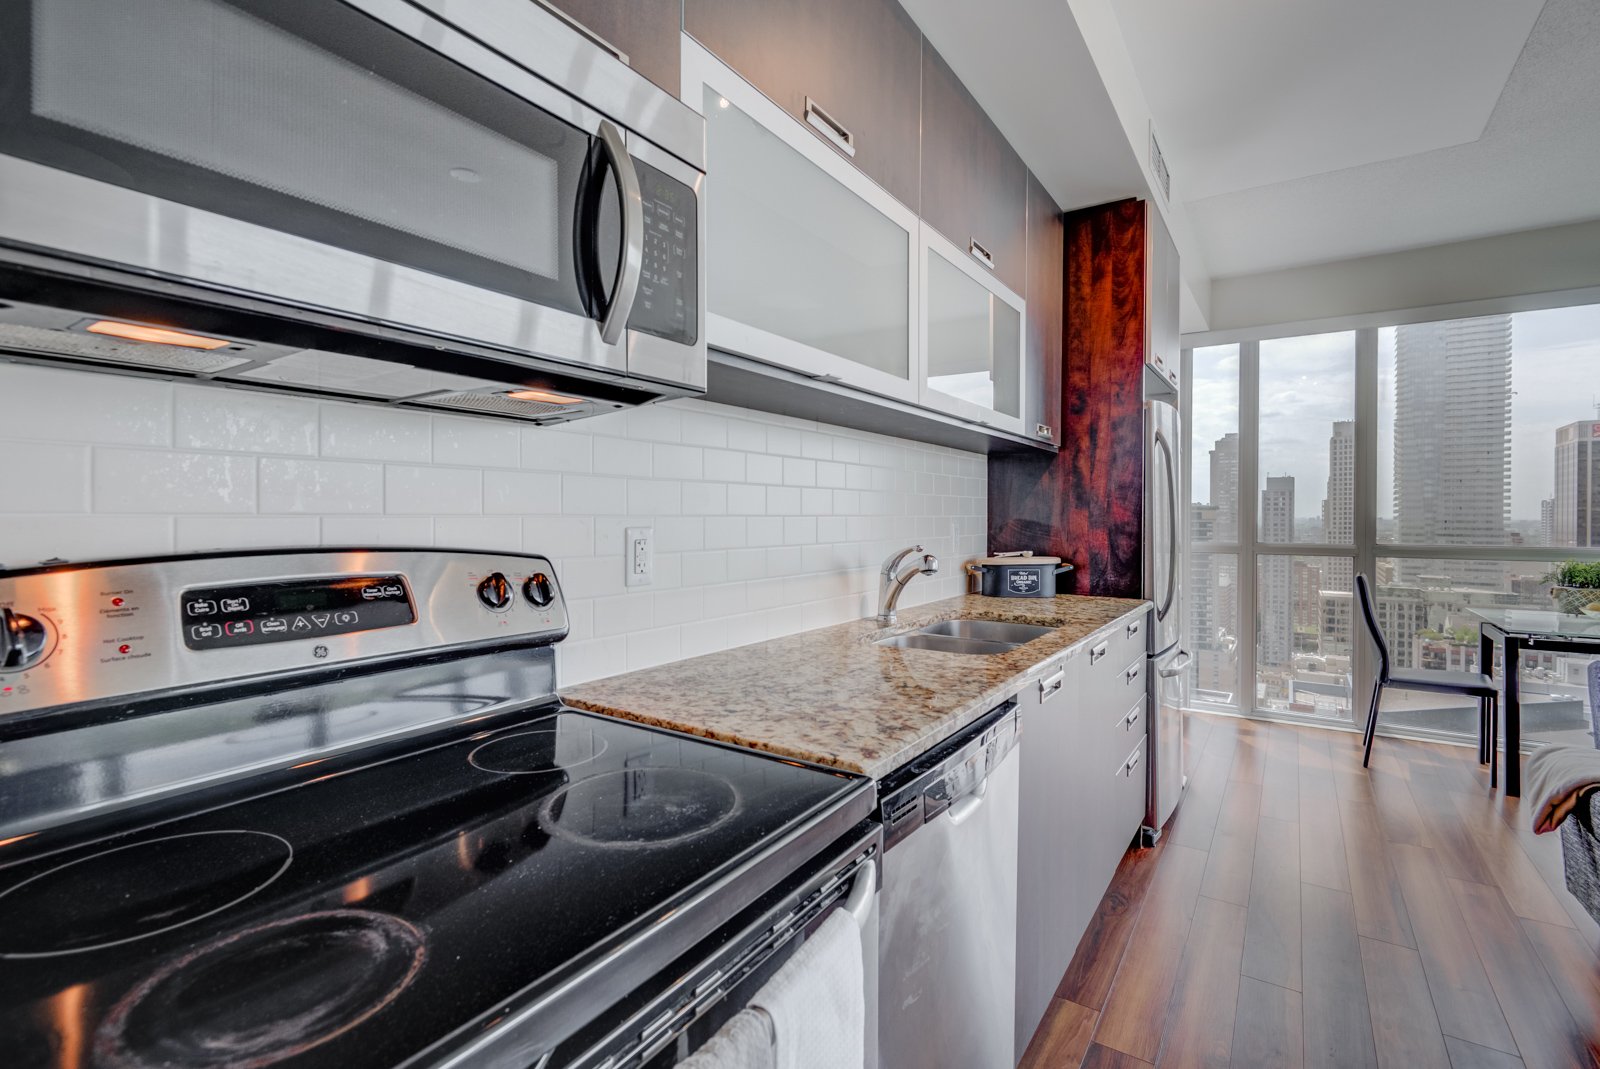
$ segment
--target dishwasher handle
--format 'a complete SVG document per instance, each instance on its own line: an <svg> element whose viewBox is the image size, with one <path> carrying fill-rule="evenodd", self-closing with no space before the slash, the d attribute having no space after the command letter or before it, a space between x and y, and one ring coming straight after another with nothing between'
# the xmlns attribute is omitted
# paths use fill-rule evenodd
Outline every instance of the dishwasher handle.
<svg viewBox="0 0 1600 1069"><path fill-rule="evenodd" d="M951 805L948 811L952 824L958 826L967 820L982 804L987 792L989 780L987 775L971 792Z"/></svg>

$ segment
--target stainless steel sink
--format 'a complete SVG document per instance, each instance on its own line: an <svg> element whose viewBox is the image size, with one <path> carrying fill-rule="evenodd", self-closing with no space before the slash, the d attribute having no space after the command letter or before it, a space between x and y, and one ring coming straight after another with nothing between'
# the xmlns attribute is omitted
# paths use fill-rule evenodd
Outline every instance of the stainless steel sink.
<svg viewBox="0 0 1600 1069"><path fill-rule="evenodd" d="M933 624L918 630L917 634L944 636L967 639L1020 645L1053 632L1054 628L1042 626L984 620L964 620L956 619Z"/></svg>
<svg viewBox="0 0 1600 1069"><path fill-rule="evenodd" d="M1040 626L980 620L951 620L930 625L913 633L880 640L876 644L975 655L994 655L1008 652L1027 642L1051 632L1054 628Z"/></svg>

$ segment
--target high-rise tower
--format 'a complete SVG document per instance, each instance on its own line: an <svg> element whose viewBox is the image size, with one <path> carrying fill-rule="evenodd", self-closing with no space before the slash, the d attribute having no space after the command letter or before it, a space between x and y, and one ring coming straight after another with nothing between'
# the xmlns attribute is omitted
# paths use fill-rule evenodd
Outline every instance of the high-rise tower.
<svg viewBox="0 0 1600 1069"><path fill-rule="evenodd" d="M1394 454L1394 498L1398 542L1405 544L1446 545L1505 545L1510 494L1511 360L1511 316L1495 316L1396 327ZM1504 584L1503 566L1490 562L1450 564L1452 584L1497 589ZM1400 581L1411 582L1421 573L1438 570L1438 562L1402 561Z"/></svg>
<svg viewBox="0 0 1600 1069"><path fill-rule="evenodd" d="M1259 557L1259 580L1260 630L1258 640L1259 660L1262 665L1290 665L1293 659L1294 609L1293 556L1285 554L1264 554ZM1261 519L1260 542L1292 543L1294 539L1295 499L1295 481L1293 476L1267 477L1261 496Z"/></svg>
<svg viewBox="0 0 1600 1069"><path fill-rule="evenodd" d="M1333 432L1329 442L1329 472L1326 496L1322 504L1323 539L1326 543L1338 545L1353 545L1355 529L1354 518L1355 494L1355 421L1338 421L1333 423ZM1348 557L1334 557L1329 559L1323 569L1322 581L1325 590L1352 591L1352 562Z"/></svg>

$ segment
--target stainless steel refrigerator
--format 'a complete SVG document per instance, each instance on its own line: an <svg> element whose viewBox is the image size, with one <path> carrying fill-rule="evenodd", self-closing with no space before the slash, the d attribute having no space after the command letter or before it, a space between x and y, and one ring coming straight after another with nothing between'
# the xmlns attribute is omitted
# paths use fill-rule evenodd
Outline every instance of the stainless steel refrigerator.
<svg viewBox="0 0 1600 1069"><path fill-rule="evenodd" d="M1145 401L1145 493L1144 596L1155 603L1148 648L1151 661L1148 730L1148 792L1144 842L1154 844L1180 800L1186 780L1184 776L1182 709L1186 702L1190 656L1182 647L1187 620L1182 489L1184 439L1179 409L1161 400Z"/></svg>

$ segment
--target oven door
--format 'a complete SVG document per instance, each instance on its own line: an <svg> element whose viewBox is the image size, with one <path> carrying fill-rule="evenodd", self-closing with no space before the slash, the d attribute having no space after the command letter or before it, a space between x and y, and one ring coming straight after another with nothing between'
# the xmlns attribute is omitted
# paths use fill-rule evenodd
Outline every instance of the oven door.
<svg viewBox="0 0 1600 1069"><path fill-rule="evenodd" d="M700 173L442 21L396 0L29 0L0 7L0 242L88 261L111 262L190 282L612 371L692 384L700 340Z"/></svg>

